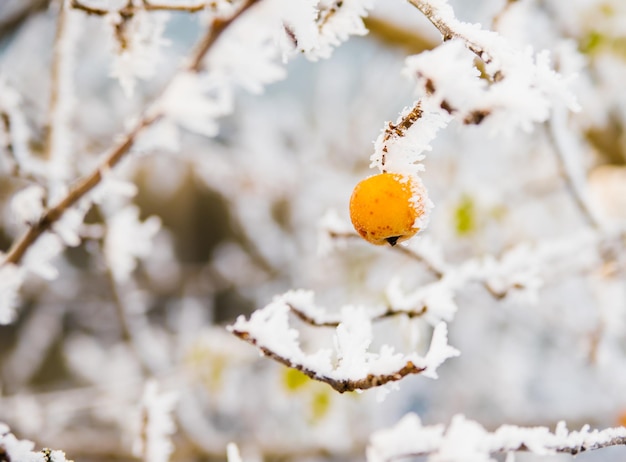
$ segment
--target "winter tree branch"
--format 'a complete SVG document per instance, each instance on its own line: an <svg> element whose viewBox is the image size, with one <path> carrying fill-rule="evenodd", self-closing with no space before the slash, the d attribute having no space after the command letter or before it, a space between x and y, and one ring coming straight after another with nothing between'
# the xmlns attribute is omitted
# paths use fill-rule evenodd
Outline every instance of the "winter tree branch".
<svg viewBox="0 0 626 462"><path fill-rule="evenodd" d="M456 19L451 22L451 18L454 18L451 7L446 4L435 5L429 0L406 0L412 5L416 7L437 29L441 34L444 41L447 41L456 38L462 39L467 44L468 48L478 56L483 62L487 63L491 62L492 58L482 45L472 40L458 30Z"/></svg>
<svg viewBox="0 0 626 462"><path fill-rule="evenodd" d="M264 355L288 367L299 370L312 379L326 383L340 393L377 387L399 380L408 375L421 373L431 378L437 378L436 370L446 360L459 354L456 349L448 345L446 323L439 323L433 331L429 350L424 357L414 353L407 354L395 353L392 347L384 345L378 353L368 351L372 340L371 317L362 309L347 306L343 311L341 321L337 326L334 340L335 350L322 350L312 354L305 353L297 340L299 333L289 326L288 315L297 298L310 303L311 293L295 292L278 297L271 303L262 309L255 311L248 320L241 315L234 324L228 328L235 336L253 345Z"/></svg>
<svg viewBox="0 0 626 462"><path fill-rule="evenodd" d="M158 109L159 97L144 112L131 129L123 136L121 140L106 153L100 163L91 173L76 181L67 194L60 201L45 212L39 221L30 226L26 232L12 245L0 265L19 263L29 247L63 215L67 209L75 204L90 191L99 184L103 177L103 173L116 166L134 145L139 134L163 117L162 111ZM203 59L227 27L231 24L242 14L259 0L247 0L234 15L226 19L216 18L190 57L188 63L183 70L189 72L196 73L200 72Z"/></svg>
<svg viewBox="0 0 626 462"><path fill-rule="evenodd" d="M386 374L368 374L364 377L355 379L338 379L321 374L315 370L293 361L276 353L267 347L260 345L258 340L251 336L248 332L236 330L232 330L233 334L245 341L255 346L266 356L286 366L297 370L303 373L311 379L326 383L339 393L350 392L358 390L364 390L384 385L390 382L399 380L408 375L422 373L426 368L415 366L411 361L407 361L405 365L396 371Z"/></svg>
<svg viewBox="0 0 626 462"><path fill-rule="evenodd" d="M526 131L533 130L534 124L545 122L550 116L550 110L557 104L566 105L571 111L579 108L574 96L567 88L567 79L551 69L550 53L544 50L537 53L519 47L496 32L484 29L478 24L465 23L457 19L452 8L446 1L407 0L426 16L442 35L445 43L432 50L407 58L405 73L418 81L418 91L433 101L434 105L470 125L480 124L488 118L494 132L511 132L517 125ZM477 66L475 56L484 63Z"/></svg>
<svg viewBox="0 0 626 462"><path fill-rule="evenodd" d="M609 428L601 431L592 430L586 425L579 431L569 431L564 422L559 422L554 433L545 427L520 427L512 425L503 425L493 432L489 432L476 422L459 415L454 416L447 430L443 425L423 426L417 414L408 414L392 428L376 432L371 436L367 454L367 462L388 462L411 457L429 457L429 460L445 460L451 462L462 462L469 459L482 462L494 461L491 456L498 453L529 452L542 455L548 455L560 453L575 455L587 451L621 445L626 445L626 427Z"/></svg>

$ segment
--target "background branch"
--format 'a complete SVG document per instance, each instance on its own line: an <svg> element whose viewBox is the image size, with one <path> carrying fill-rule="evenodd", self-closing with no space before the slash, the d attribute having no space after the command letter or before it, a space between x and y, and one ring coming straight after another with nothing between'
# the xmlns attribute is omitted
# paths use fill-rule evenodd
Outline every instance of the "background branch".
<svg viewBox="0 0 626 462"><path fill-rule="evenodd" d="M555 108L551 118L547 123L548 138L552 145L554 153L559 164L562 176L565 181L566 188L587 224L593 228L600 229L600 223L589 201L586 191L586 186L581 172L577 175L572 165L571 156L577 156L582 157L579 143L571 139L572 135L567 126L566 112L561 108Z"/></svg>
<svg viewBox="0 0 626 462"><path fill-rule="evenodd" d="M126 17L132 17L138 10L155 11L168 11L194 13L199 12L212 7L216 3L213 1L208 1L195 4L187 5L160 3L152 3L146 0L142 0L142 5L138 7L131 3L128 4L122 8L115 10L110 10L88 5L79 0L71 0L71 6L76 9L80 10L90 15L100 16L104 16L111 13L117 13Z"/></svg>
<svg viewBox="0 0 626 462"><path fill-rule="evenodd" d="M145 129L163 117L162 113L153 109L159 101L160 96L147 108L131 130L124 135L123 139L106 154L96 168L89 174L80 179L71 187L69 192L59 203L47 210L38 222L29 227L27 231L11 246L0 266L9 263L18 264L30 246L62 216L67 209L75 204L98 184L102 179L102 173L116 166L119 162L130 150L135 143L138 136ZM260 0L247 0L234 15L226 19L216 18L194 51L185 70L196 73L201 71L201 64L203 59L218 39L224 30L249 8Z"/></svg>

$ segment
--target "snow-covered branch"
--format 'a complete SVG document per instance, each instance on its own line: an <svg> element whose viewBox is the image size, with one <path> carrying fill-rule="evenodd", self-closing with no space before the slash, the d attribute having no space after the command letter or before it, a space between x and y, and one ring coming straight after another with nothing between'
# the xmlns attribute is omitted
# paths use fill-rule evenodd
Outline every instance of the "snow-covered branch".
<svg viewBox="0 0 626 462"><path fill-rule="evenodd" d="M408 0L434 24L443 36L445 42L434 50L407 57L405 73L416 80L418 93L432 99L436 106L457 117L466 124L479 124L488 119L492 132L510 132L519 127L526 131L532 130L534 124L544 122L548 119L552 108L557 104L566 106L573 111L579 108L575 98L568 88L568 80L552 69L548 52L544 50L536 54L530 48L519 49L498 33L482 29L479 24L470 24L458 20L447 1ZM484 64L483 73L475 66L474 55L478 56Z"/></svg>
<svg viewBox="0 0 626 462"><path fill-rule="evenodd" d="M14 243L0 264L19 263L31 245L39 239L57 221L62 217L69 208L76 204L88 193L101 182L104 172L109 170L119 163L122 158L130 151L140 134L146 129L162 118L164 114L158 100L155 104L148 107L130 130L123 136L121 140L104 155L100 163L91 173L76 181L67 194L43 214L39 220L28 228L26 232ZM226 28L244 12L259 0L247 0L235 14L226 19L216 18L189 59L189 64L186 68L186 72L199 72L203 59Z"/></svg>
<svg viewBox="0 0 626 462"><path fill-rule="evenodd" d="M4 423L0 422L0 461L13 462L67 462L65 453L59 450L43 449L40 451L35 451L33 442L26 440L21 440L16 437Z"/></svg>
<svg viewBox="0 0 626 462"><path fill-rule="evenodd" d="M545 427L520 427L512 425L503 425L493 432L489 432L478 423L459 415L454 416L447 430L443 424L428 426L423 426L417 414L408 414L392 428L376 432L371 436L367 454L367 462L388 462L404 458L423 456L428 461L444 460L448 462L463 462L469 460L480 462L494 462L492 455L499 453L510 453L521 451L544 455L563 453L575 455L582 452L620 445L626 445L626 427L609 428L602 430L591 430L587 424L580 431L569 431L564 422L559 422L554 432Z"/></svg>
<svg viewBox="0 0 626 462"><path fill-rule="evenodd" d="M364 309L351 306L343 307L341 320L336 329L333 349L321 349L315 353L309 354L303 351L298 340L299 332L290 326L288 316L294 299L300 298L305 300L309 297L308 293L292 293L286 297L276 297L274 301L262 309L255 311L247 321L242 315L229 329L233 334L257 347L261 353L284 365L299 370L311 378L326 383L340 393L377 387L387 383L397 381L410 374L422 374L431 378L437 378L436 370L446 359L456 356L460 353L447 343L447 326L443 323L438 324L434 329L429 350L424 357L414 353L406 354L396 353L392 347L385 345L376 353L368 351L372 340L372 330L371 319Z"/></svg>
<svg viewBox="0 0 626 462"><path fill-rule="evenodd" d="M597 228L601 226L600 220L596 211L594 210L589 198L585 176L585 172L580 169L580 160L583 156L581 149L579 140L574 139L574 135L569 129L567 125L567 115L564 108L557 108L553 113L547 127L550 141L552 142L554 152L561 168L561 173L565 180L569 192L584 218L590 226Z"/></svg>
<svg viewBox="0 0 626 462"><path fill-rule="evenodd" d="M69 0L63 0L60 4L59 8L50 79L51 87L48 108L48 118L46 126L46 137L44 143L45 156L48 163L48 176L51 198L53 202L66 188L66 184L74 174L74 152L72 127L72 113L75 103L73 74L75 67L75 50L81 30L82 21L81 15L72 10L69 5Z"/></svg>
<svg viewBox="0 0 626 462"><path fill-rule="evenodd" d="M175 392L159 393L158 386L155 381L149 381L146 385L142 396L136 424L136 435L133 447L133 454L146 462L167 462L175 447L170 438L176 429L172 414L178 398Z"/></svg>
<svg viewBox="0 0 626 462"><path fill-rule="evenodd" d="M454 264L446 261L439 245L427 236L409 241L406 245L393 247L398 251L422 263L437 280L410 290L403 289L400 277L392 279L386 290L386 305L373 308L367 311L372 320L393 316L422 317L433 326L442 321L452 321L457 310L455 299L457 293L471 284L481 284L494 299L499 300L513 294L519 294L530 300L536 300L538 291L555 267L566 267L572 272L597 264L600 248L609 245L622 245L623 230L609 230L599 233L582 231L566 239L540 241L534 244L528 243L515 246L498 257L489 255L470 259ZM339 317L316 305L312 293L303 291L291 291L281 296L299 318L310 324L320 326L335 326L339 321ZM322 231L331 239L357 239L358 235L346 231L343 223L335 220L325 220Z"/></svg>

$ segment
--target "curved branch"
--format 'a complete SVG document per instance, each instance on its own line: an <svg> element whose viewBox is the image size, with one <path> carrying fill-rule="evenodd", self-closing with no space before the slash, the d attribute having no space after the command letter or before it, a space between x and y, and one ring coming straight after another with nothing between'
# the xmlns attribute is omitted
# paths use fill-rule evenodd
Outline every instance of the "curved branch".
<svg viewBox="0 0 626 462"><path fill-rule="evenodd" d="M371 373L360 379L354 380L345 379L341 380L322 375L304 365L295 363L286 358L281 356L268 348L259 344L257 340L247 332L233 329L232 333L241 339L256 347L266 356L286 366L297 370L314 380L326 383L339 393L350 392L358 390L364 390L384 385L390 382L397 381L411 374L419 374L427 369L424 367L417 367L411 361L407 361L405 365L394 373L376 375Z"/></svg>

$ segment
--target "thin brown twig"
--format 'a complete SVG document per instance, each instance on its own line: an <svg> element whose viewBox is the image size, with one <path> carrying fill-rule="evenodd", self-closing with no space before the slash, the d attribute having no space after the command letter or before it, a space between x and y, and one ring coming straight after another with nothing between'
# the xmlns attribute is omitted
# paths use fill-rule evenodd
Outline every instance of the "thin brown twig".
<svg viewBox="0 0 626 462"><path fill-rule="evenodd" d="M64 198L45 212L38 222L31 225L28 229L10 248L0 266L10 263L16 264L20 262L29 247L63 215L67 209L75 204L90 191L101 182L104 172L109 170L118 164L123 157L128 153L134 144L139 134L162 118L162 112L153 110L154 105L149 105L132 129L126 133L121 141L110 149L92 172L76 181ZM234 15L226 19L216 18L194 52L185 70L191 72L200 72L202 60L226 28L259 0L247 0Z"/></svg>
<svg viewBox="0 0 626 462"><path fill-rule="evenodd" d="M87 5L80 0L71 0L71 7L75 9L80 10L90 15L103 16L113 13L117 13L126 17L132 17L138 10L155 11L164 11L179 12L196 13L208 9L216 7L216 1L207 1L191 5L185 5L158 3L153 3L146 0L142 0L142 5L138 7L130 3L119 9L111 10Z"/></svg>
<svg viewBox="0 0 626 462"><path fill-rule="evenodd" d="M487 64L491 62L492 58L482 46L472 41L455 31L446 21L441 18L437 12L428 1L422 0L406 0L412 5L416 7L438 30L441 34L444 41L447 41L456 38L463 40L469 49L480 58L483 62Z"/></svg>
<svg viewBox="0 0 626 462"><path fill-rule="evenodd" d="M31 225L27 231L11 246L0 266L9 263L18 264L28 248L64 214L67 209L75 204L86 194L102 181L103 172L115 166L131 148L140 132L160 118L161 114L143 115L135 125L132 130L125 135L124 139L110 150L94 171L77 181L62 200L43 214L39 221Z"/></svg>
<svg viewBox="0 0 626 462"><path fill-rule="evenodd" d="M111 11L106 9L98 8L89 6L84 4L78 0L71 0L71 7L75 9L80 10L90 15L103 16L111 13Z"/></svg>
<svg viewBox="0 0 626 462"><path fill-rule="evenodd" d="M411 248L401 245L397 245L392 248L398 252L402 253L423 264L430 273L436 278L440 279L444 276L444 272L442 269L438 268L431 262L426 259L422 256L415 252ZM337 232L329 231L329 236L334 239L349 239L362 240L362 237L358 234L354 232L345 232L341 233Z"/></svg>
<svg viewBox="0 0 626 462"><path fill-rule="evenodd" d="M54 141L56 126L54 122L59 100L59 86L61 85L60 78L63 56L61 42L63 38L64 31L67 20L67 4L66 0L61 0L58 13L57 27L54 40L50 79L51 80L49 101L44 144L44 157L50 159L52 152L52 146Z"/></svg>
<svg viewBox="0 0 626 462"><path fill-rule="evenodd" d="M439 280L445 276L445 271L437 267L430 261L408 247L402 246L394 246L393 249L406 255L413 259L418 261L423 264L430 273ZM425 314L427 307L422 307L416 311L411 311L397 310L390 307L386 313L375 318L376 319L394 316L403 314L411 317L420 316ZM488 281L482 281L481 283L487 292L496 300L501 300L507 297L508 293L508 289L504 291L498 290L491 285ZM329 236L332 238L346 239L361 238L357 233L347 233L329 232ZM330 324L325 323L311 323L294 310L291 310L304 321L308 323L322 326L327 325L337 326L334 322ZM520 285L512 285L509 289L521 289Z"/></svg>
<svg viewBox="0 0 626 462"><path fill-rule="evenodd" d="M506 0L505 4L494 16L492 20L492 29L497 31L500 26L502 19L507 15L514 4L518 3L518 0Z"/></svg>
<svg viewBox="0 0 626 462"><path fill-rule="evenodd" d="M416 105L396 124L392 124L390 121L385 132L384 140L386 141L393 137L403 137L408 129L416 122L421 118L423 114L423 110L421 108L421 101L417 101Z"/></svg>
<svg viewBox="0 0 626 462"><path fill-rule="evenodd" d="M337 12L343 5L343 0L336 0L332 5L325 9L318 11L317 20L316 20L318 28L321 31L325 26L328 22Z"/></svg>
<svg viewBox="0 0 626 462"><path fill-rule="evenodd" d="M297 370L314 380L326 383L339 393L368 389L380 386L390 382L397 381L408 375L422 373L426 368L415 366L410 360L399 370L391 374L383 374L379 375L369 374L364 378L356 380L339 380L329 377L321 375L314 371L300 364L294 363L288 359L281 356L266 347L258 344L257 340L246 331L232 330L233 334L256 347L266 356L286 366Z"/></svg>
<svg viewBox="0 0 626 462"><path fill-rule="evenodd" d="M421 106L421 101L417 101L414 107L406 114L402 117L400 121L395 124L389 122L383 136L383 142L381 164L383 168L381 172L386 173L384 168L386 161L386 155L388 151L387 143L390 139L394 139L403 137L409 128L422 117L423 113Z"/></svg>

